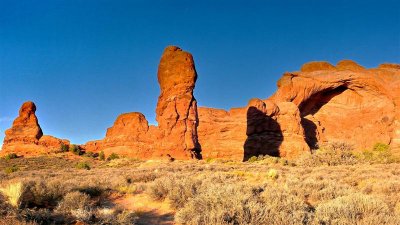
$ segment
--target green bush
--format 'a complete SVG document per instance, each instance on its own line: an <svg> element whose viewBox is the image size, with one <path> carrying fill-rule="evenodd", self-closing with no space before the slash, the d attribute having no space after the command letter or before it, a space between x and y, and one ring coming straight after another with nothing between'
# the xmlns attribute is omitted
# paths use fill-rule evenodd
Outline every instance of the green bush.
<svg viewBox="0 0 400 225"><path fill-rule="evenodd" d="M69 147L63 143L61 143L60 151L62 152L66 152L70 149L67 148Z"/></svg>
<svg viewBox="0 0 400 225"><path fill-rule="evenodd" d="M251 157L246 161L250 163L258 161L258 157L257 156L253 156Z"/></svg>
<svg viewBox="0 0 400 225"><path fill-rule="evenodd" d="M15 165L14 165L10 167L6 167L4 170L5 173L8 174L15 172L19 170L19 167Z"/></svg>
<svg viewBox="0 0 400 225"><path fill-rule="evenodd" d="M4 158L7 160L9 160L14 159L19 157L14 153L11 153L7 154Z"/></svg>
<svg viewBox="0 0 400 225"><path fill-rule="evenodd" d="M99 160L100 160L104 161L105 159L105 155L103 151L100 151L99 156Z"/></svg>
<svg viewBox="0 0 400 225"><path fill-rule="evenodd" d="M91 169L89 164L86 162L79 162L75 167L78 169L83 169L90 170Z"/></svg>
<svg viewBox="0 0 400 225"><path fill-rule="evenodd" d="M267 177L270 179L274 180L278 179L279 175L278 171L275 169L269 169L268 174L267 172Z"/></svg>
<svg viewBox="0 0 400 225"><path fill-rule="evenodd" d="M381 143L377 143L373 146L372 150L366 150L356 155L360 160L372 163L391 163L399 161L399 159L398 159L393 156L389 145Z"/></svg>
<svg viewBox="0 0 400 225"><path fill-rule="evenodd" d="M110 161L115 159L119 159L120 158L118 154L114 153L112 153L112 154L108 156L107 160Z"/></svg>
<svg viewBox="0 0 400 225"><path fill-rule="evenodd" d="M97 154L93 152L87 151L89 152L86 152L82 155L85 157L92 158L96 158L98 154Z"/></svg>
<svg viewBox="0 0 400 225"><path fill-rule="evenodd" d="M390 146L386 144L380 143L376 143L373 148L373 151L376 152L385 152L389 151Z"/></svg>
<svg viewBox="0 0 400 225"><path fill-rule="evenodd" d="M76 155L80 155L82 154L81 150L79 146L74 144L71 144L69 147L69 151Z"/></svg>

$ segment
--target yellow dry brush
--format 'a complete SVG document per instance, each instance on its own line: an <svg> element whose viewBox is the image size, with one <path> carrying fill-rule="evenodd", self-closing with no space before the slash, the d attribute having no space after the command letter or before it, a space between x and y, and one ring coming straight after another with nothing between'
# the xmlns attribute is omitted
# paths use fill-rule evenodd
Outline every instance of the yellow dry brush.
<svg viewBox="0 0 400 225"><path fill-rule="evenodd" d="M21 182L17 182L15 183L11 183L9 184L5 187L0 188L0 193L1 193L8 198L8 200L9 204L13 206L18 208L20 203L21 198L24 191L24 184Z"/></svg>

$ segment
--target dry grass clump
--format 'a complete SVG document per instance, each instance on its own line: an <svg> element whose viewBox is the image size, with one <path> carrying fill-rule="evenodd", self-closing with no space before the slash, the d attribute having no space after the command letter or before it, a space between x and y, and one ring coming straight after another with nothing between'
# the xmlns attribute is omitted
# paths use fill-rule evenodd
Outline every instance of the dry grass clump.
<svg viewBox="0 0 400 225"><path fill-rule="evenodd" d="M9 204L17 208L20 206L23 193L24 193L26 187L25 186L22 182L18 182L14 183L11 183L5 186L0 188L0 193L7 197Z"/></svg>

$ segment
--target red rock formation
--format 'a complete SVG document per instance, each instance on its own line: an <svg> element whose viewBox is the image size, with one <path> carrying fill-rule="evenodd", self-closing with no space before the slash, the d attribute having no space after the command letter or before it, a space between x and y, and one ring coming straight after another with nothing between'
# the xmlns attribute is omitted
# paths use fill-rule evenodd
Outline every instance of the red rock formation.
<svg viewBox="0 0 400 225"><path fill-rule="evenodd" d="M378 142L392 145L393 151L400 153L400 69L398 64L387 64L381 65L376 69L366 69L350 60L345 60L338 63L337 67L325 62L313 62L305 64L300 72L286 73L278 82L278 91L267 100L252 99L246 108L234 109L239 113L234 116L223 110L204 108L199 108L199 141L202 146L202 153L204 158L217 158L246 159L254 155L263 154L277 155L289 158L294 158L309 151L308 145L313 148L325 143L338 141L352 144L357 150L371 149L374 144ZM243 133L247 132L247 136Z"/></svg>
<svg viewBox="0 0 400 225"><path fill-rule="evenodd" d="M199 149L197 134L197 125L198 121L197 108L197 103L193 95L197 74L195 69L193 57L189 52L182 51L179 47L171 46L166 48L161 59L158 71L158 80L160 85L161 91L158 101L156 111L156 119L158 123L160 132L163 137L162 139L161 148L171 152L173 155L185 158L193 158L198 157Z"/></svg>
<svg viewBox="0 0 400 225"><path fill-rule="evenodd" d="M203 159L212 158L220 158L231 159L239 161L243 160L244 156L244 144L247 138L246 132L247 126L246 108L237 108L227 111L219 109L199 107L199 115L198 138L201 145L201 152Z"/></svg>
<svg viewBox="0 0 400 225"><path fill-rule="evenodd" d="M43 135L42 131L39 125L38 120L35 114L36 108L35 104L29 101L24 103L21 107L19 111L19 116L15 119L11 128L5 131L5 137L3 143L2 150L0 154L3 155L10 153L15 153L19 155L34 155L43 154L60 150L62 142L67 145L70 143L66 140L61 140L51 136Z"/></svg>
<svg viewBox="0 0 400 225"><path fill-rule="evenodd" d="M148 126L148 122L142 114L138 113L129 113L119 116L112 127L108 129L105 139L88 143L82 147L89 151L103 151L107 154L113 152L134 157L143 158L156 158L169 156L179 159L183 159L198 158L200 152L197 135L197 126L198 122L197 105L193 92L197 76L192 55L174 46L170 46L165 49L161 59L158 71L158 80L160 85L161 93L158 100L156 111L158 126Z"/></svg>
<svg viewBox="0 0 400 225"><path fill-rule="evenodd" d="M276 102L282 102L289 101L295 103L300 109L303 125L306 129L306 135L308 143L312 146L318 143L322 143L336 141L343 141L352 144L358 149L364 149L371 148L376 142L390 143L393 136L393 125L396 118L396 113L399 109L395 102L395 98L400 97L399 87L400 71L395 69L386 69L384 68L364 70L357 66L353 66L349 69L335 71L329 70L321 70L317 71L288 73L283 76L278 83L278 91L270 98ZM338 65L344 65L341 61Z"/></svg>
<svg viewBox="0 0 400 225"><path fill-rule="evenodd" d="M107 154L116 153L127 156L145 159L155 158L180 159L199 158L201 153L203 158L221 158L239 160L246 160L252 156L271 155L292 158L311 153L309 149L328 142L347 142L359 150L370 149L375 143L379 142L391 145L393 150L400 154L400 64L383 64L374 69L367 69L350 60L342 60L335 66L325 62L310 62L302 66L299 72L285 73L278 83L278 89L274 95L265 100L251 99L246 107L232 109L228 111L203 107L198 108L193 93L197 76L192 55L177 47L171 46L166 48L161 58L158 73L158 79L161 91L156 108L156 119L159 126L149 126L144 115L136 112L122 114L116 120L113 126L108 129L104 139L90 142L82 146L85 150L96 152L103 151ZM15 120L11 129L7 130L2 153L16 151L28 154L46 152L59 148L63 141L50 136L43 136L35 114L36 106L31 102L26 102L21 108L19 117Z"/></svg>
<svg viewBox="0 0 400 225"><path fill-rule="evenodd" d="M202 152L203 158L221 158L239 160L246 160L253 156L266 155L279 156L289 158L294 158L302 154L311 152L305 141L303 128L300 123L301 119L297 106L289 102L284 102L276 104L269 100L251 99L247 107L232 109L228 112L209 108L199 108L199 125L198 129L199 137L199 141L202 147Z"/></svg>

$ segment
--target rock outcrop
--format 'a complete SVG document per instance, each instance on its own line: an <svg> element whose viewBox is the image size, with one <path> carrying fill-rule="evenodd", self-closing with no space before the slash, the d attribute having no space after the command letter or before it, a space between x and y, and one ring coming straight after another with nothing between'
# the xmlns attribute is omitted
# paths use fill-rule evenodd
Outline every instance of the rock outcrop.
<svg viewBox="0 0 400 225"><path fill-rule="evenodd" d="M182 51L179 47L171 46L166 48L162 56L158 70L158 81L160 85L161 93L158 100L156 111L156 118L162 138L161 148L167 150L177 149L174 155L178 153L183 157L199 158L200 148L198 143L197 132L198 119L197 108L197 102L193 95L193 92L197 78L193 57L189 52Z"/></svg>
<svg viewBox="0 0 400 225"><path fill-rule="evenodd" d="M400 64L382 64L377 68L367 69L350 60L342 60L335 66L327 62L312 62L304 64L298 72L286 72L277 83L278 89L269 99L251 99L245 107L226 110L203 107L197 108L197 103L193 93L197 76L192 55L174 46L166 48L161 58L158 70L158 80L161 90L156 109L157 126L150 125L143 114L136 112L121 114L107 131L104 139L89 142L81 146L84 150L95 152L104 151L106 155L113 153L144 159L156 158L177 159L206 158L220 158L238 160L246 160L253 156L266 155L295 158L303 154L310 154L312 149L329 142L345 142L352 145L358 150L371 149L373 145L379 142L391 145L393 152L400 154ZM43 135L35 114L36 106L31 102L26 102L21 108L19 116L13 123L13 127L7 130L2 153L16 151L27 154L49 152L67 141Z"/></svg>
<svg viewBox="0 0 400 225"><path fill-rule="evenodd" d="M223 158L237 160L247 160L253 156L266 155L276 156L290 158L294 158L302 154L310 153L310 149L305 140L305 134L301 122L300 113L296 105L290 102L280 102L277 104L271 100L251 99L246 107L232 109L228 112L223 110L219 110L199 107L199 117L200 123L198 128L199 140L202 146L202 152L203 158Z"/></svg>
<svg viewBox="0 0 400 225"><path fill-rule="evenodd" d="M202 146L202 153L204 158L227 158L240 159L241 154L244 159L261 154L277 155L289 158L294 158L328 142L345 142L351 144L357 150L371 149L373 145L379 142L391 145L393 151L400 154L400 68L398 64L384 64L375 69L367 69L350 60L343 60L338 63L336 67L326 62L313 62L305 64L299 72L285 73L278 83L278 89L276 93L266 100L254 99L250 101L247 107L234 109L236 113L232 115L231 111L205 108L199 107L199 141Z"/></svg>
<svg viewBox="0 0 400 225"><path fill-rule="evenodd" d="M339 62L336 70L312 70L304 72L285 73L278 83L278 90L270 99L276 102L292 102L299 107L302 120L302 124L306 131L306 140L311 147L327 142L338 141L346 142L361 150L371 148L375 143L379 142L390 144L394 136L394 125L398 118L395 114L400 110L396 100L400 94L400 70L382 68L365 70L353 62L346 61L345 63Z"/></svg>
<svg viewBox="0 0 400 225"><path fill-rule="evenodd" d="M172 157L178 159L200 158L200 148L197 135L198 116L197 111L197 102L193 95L197 75L192 55L174 46L169 46L165 50L161 58L158 70L158 81L160 85L161 92L158 101L156 111L156 119L159 126L148 126L148 123L143 114L137 113L127 113L119 116L112 127L107 130L106 137L102 140L89 142L82 147L88 151L103 151L107 154L114 152L120 154L141 158L153 158Z"/></svg>
<svg viewBox="0 0 400 225"><path fill-rule="evenodd" d="M23 103L19 111L19 115L14 121L11 128L5 131L5 137L3 142L2 151L0 151L0 154L3 155L10 153L16 153L19 155L33 155L44 154L59 151L62 144L69 145L69 142L66 140L62 140L48 135L44 135L38 122L38 120L35 114L36 110L36 105L32 102L28 101L28 102Z"/></svg>

